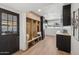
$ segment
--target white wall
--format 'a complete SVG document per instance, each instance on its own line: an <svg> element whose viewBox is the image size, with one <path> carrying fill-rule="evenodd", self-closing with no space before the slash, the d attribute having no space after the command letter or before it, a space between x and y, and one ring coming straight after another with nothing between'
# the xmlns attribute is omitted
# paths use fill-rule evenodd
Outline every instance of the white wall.
<svg viewBox="0 0 79 59"><path fill-rule="evenodd" d="M20 40L19 38L20 43L19 41L20 45L19 45L21 50L26 50L27 48L26 43L27 45L26 40L26 20L25 16L26 18L26 13L25 12L21 12L10 7L0 4L0 8L1 8L12 11L12 12L19 13L20 17L19 20L20 18L19 22L20 21L19 23L20 27L19 26L20 32L20 38L19 36Z"/></svg>
<svg viewBox="0 0 79 59"><path fill-rule="evenodd" d="M45 29L45 35L50 36L56 36L56 32L62 29L59 27L50 27L52 28L48 27L49 28Z"/></svg>
<svg viewBox="0 0 79 59"><path fill-rule="evenodd" d="M42 9L42 14L45 18L49 20L54 19L58 19L62 17L62 5L64 4L58 3L54 3L56 4L49 5Z"/></svg>
<svg viewBox="0 0 79 59"><path fill-rule="evenodd" d="M20 15L20 49L22 50L26 50L28 47L26 37L26 12L21 12Z"/></svg>
<svg viewBox="0 0 79 59"><path fill-rule="evenodd" d="M78 54L79 56L79 41L78 41L72 36L71 44L71 48L72 54ZM71 7L72 5L71 10L72 17L71 15L72 18L73 15L73 11L77 10L79 7L79 3L72 3Z"/></svg>

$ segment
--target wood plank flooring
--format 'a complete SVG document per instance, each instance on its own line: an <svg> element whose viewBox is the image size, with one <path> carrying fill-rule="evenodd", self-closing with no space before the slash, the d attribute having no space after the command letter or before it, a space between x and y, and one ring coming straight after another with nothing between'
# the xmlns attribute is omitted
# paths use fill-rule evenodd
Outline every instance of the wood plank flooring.
<svg viewBox="0 0 79 59"><path fill-rule="evenodd" d="M40 41L32 47L26 51L23 52L23 51L16 52L14 55L71 55L69 53L62 51L57 50L56 45L56 38L54 37L46 36L45 39Z"/></svg>

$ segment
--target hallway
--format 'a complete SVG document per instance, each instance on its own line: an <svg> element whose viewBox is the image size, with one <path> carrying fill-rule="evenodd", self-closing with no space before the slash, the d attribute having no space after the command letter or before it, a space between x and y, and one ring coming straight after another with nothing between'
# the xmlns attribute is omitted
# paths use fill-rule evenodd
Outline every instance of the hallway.
<svg viewBox="0 0 79 59"><path fill-rule="evenodd" d="M45 36L47 37L43 40L42 40L29 49L28 50L23 52L23 51L16 52L15 54L18 55L68 55L70 54L62 51L57 50L56 45L56 40L55 39L57 38L53 37Z"/></svg>

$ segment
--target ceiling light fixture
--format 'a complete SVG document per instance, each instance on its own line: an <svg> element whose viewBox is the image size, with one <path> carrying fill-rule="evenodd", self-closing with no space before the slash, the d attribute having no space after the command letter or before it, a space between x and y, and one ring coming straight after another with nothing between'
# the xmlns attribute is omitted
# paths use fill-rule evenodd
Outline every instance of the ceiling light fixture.
<svg viewBox="0 0 79 59"><path fill-rule="evenodd" d="M38 12L41 12L41 9L38 9Z"/></svg>

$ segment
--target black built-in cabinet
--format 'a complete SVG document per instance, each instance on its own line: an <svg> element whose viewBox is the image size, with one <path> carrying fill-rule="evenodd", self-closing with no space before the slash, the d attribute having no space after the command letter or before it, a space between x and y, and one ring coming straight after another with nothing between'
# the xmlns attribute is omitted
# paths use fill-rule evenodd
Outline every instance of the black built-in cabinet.
<svg viewBox="0 0 79 59"><path fill-rule="evenodd" d="M45 36L44 28L43 27L44 17L42 16L40 17L41 25L41 34L43 40Z"/></svg>
<svg viewBox="0 0 79 59"><path fill-rule="evenodd" d="M19 14L13 12L0 8L0 55L5 54L3 55L11 54L19 50Z"/></svg>
<svg viewBox="0 0 79 59"><path fill-rule="evenodd" d="M63 8L63 26L67 26L71 25L71 4L67 5L64 5Z"/></svg>
<svg viewBox="0 0 79 59"><path fill-rule="evenodd" d="M60 50L67 52L69 52L70 54L71 50L71 36L69 35L63 35L57 34L56 37L56 47Z"/></svg>

